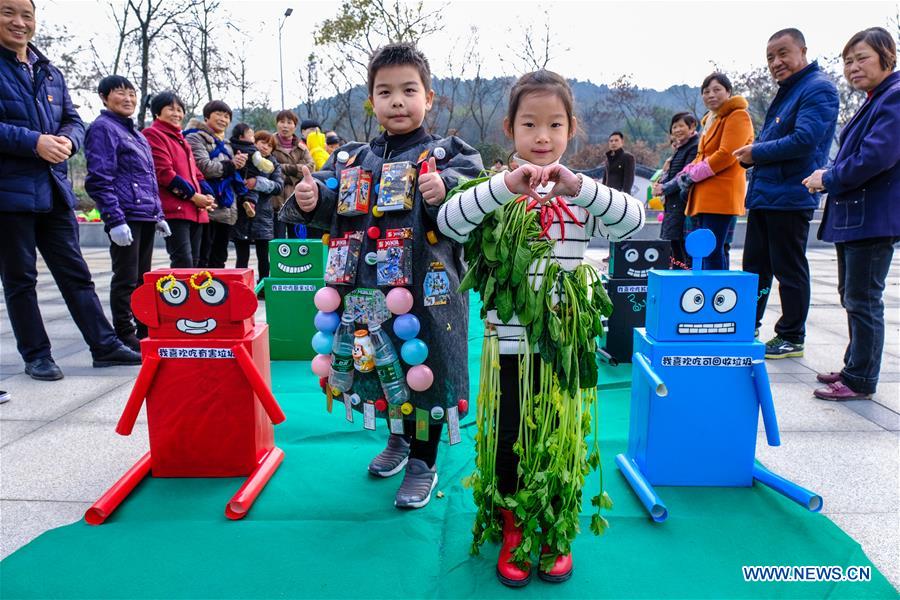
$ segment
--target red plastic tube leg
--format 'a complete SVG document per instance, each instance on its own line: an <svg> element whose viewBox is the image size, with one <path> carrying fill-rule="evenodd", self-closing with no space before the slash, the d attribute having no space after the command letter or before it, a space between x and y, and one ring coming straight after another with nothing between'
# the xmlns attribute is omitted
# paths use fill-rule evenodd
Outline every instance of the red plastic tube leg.
<svg viewBox="0 0 900 600"><path fill-rule="evenodd" d="M116 428L117 433L124 436L130 435L132 431L144 400L148 392L160 364L161 360L158 356L148 355L143 358L143 363L131 393Z"/></svg>
<svg viewBox="0 0 900 600"><path fill-rule="evenodd" d="M239 344L232 348L233 353L246 378L256 394L273 424L277 424L284 421L286 417L268 386L262 377L249 354L243 345Z"/></svg>
<svg viewBox="0 0 900 600"><path fill-rule="evenodd" d="M139 460L99 499L86 511L84 518L86 522L92 525L100 525L109 517L133 490L149 473L151 466L151 456L148 452Z"/></svg>
<svg viewBox="0 0 900 600"><path fill-rule="evenodd" d="M280 448L274 447L259 462L258 466L228 503L225 510L225 514L229 519L238 520L246 516L258 496L282 462L285 454Z"/></svg>

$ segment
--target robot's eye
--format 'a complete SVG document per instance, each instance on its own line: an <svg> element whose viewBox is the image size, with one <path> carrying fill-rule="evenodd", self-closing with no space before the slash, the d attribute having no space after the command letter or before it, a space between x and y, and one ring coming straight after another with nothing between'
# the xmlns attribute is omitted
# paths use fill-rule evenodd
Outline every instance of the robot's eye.
<svg viewBox="0 0 900 600"><path fill-rule="evenodd" d="M188 290L186 285L180 281L175 281L166 289L161 294L163 301L172 306L177 306L185 302L188 297Z"/></svg>
<svg viewBox="0 0 900 600"><path fill-rule="evenodd" d="M218 305L224 302L227 296L227 287L220 281L216 279L212 279L208 285L199 290L199 294L202 301L207 304L214 305Z"/></svg>
<svg viewBox="0 0 900 600"><path fill-rule="evenodd" d="M682 294L681 305L683 310L688 313L693 313L698 311L703 307L705 300L702 290L694 287L687 290Z"/></svg>
<svg viewBox="0 0 900 600"><path fill-rule="evenodd" d="M716 293L713 302L714 309L718 312L723 313L730 311L736 305L737 299L737 294L732 288L723 288Z"/></svg>
<svg viewBox="0 0 900 600"><path fill-rule="evenodd" d="M625 251L625 259L629 262L634 263L639 257L639 250L632 248Z"/></svg>
<svg viewBox="0 0 900 600"><path fill-rule="evenodd" d="M304 256L308 254L309 250L308 246L302 245L298 247L298 251L301 256Z"/></svg>
<svg viewBox="0 0 900 600"><path fill-rule="evenodd" d="M290 247L286 244L280 244L277 250L280 256L285 257L289 256L290 252Z"/></svg>
<svg viewBox="0 0 900 600"><path fill-rule="evenodd" d="M656 262L659 257L659 251L655 248L649 248L645 251L644 256L645 260L651 263Z"/></svg>

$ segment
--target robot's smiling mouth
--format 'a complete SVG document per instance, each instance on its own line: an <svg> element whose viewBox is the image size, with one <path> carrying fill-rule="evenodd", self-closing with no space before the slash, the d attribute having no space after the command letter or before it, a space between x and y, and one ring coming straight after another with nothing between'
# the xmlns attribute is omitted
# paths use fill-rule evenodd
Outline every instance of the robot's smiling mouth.
<svg viewBox="0 0 900 600"><path fill-rule="evenodd" d="M308 264L300 266L292 266L283 264L279 262L278 265L279 269L286 273L292 274L296 274L303 273L311 269L313 265L312 264Z"/></svg>
<svg viewBox="0 0 900 600"><path fill-rule="evenodd" d="M684 323L678 324L678 334L724 334L735 333L735 322L722 322L720 323Z"/></svg>
<svg viewBox="0 0 900 600"><path fill-rule="evenodd" d="M211 318L203 321L194 321L186 319L179 319L176 323L176 328L183 333L194 335L209 333L215 329L217 325L216 320Z"/></svg>
<svg viewBox="0 0 900 600"><path fill-rule="evenodd" d="M627 276L634 278L646 278L648 274L648 270L638 270L629 268L627 271Z"/></svg>

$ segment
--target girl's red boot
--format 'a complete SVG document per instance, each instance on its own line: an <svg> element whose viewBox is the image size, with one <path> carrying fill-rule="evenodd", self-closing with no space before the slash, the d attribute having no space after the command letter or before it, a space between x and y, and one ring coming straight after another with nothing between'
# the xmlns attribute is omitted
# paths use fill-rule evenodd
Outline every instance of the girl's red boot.
<svg viewBox="0 0 900 600"><path fill-rule="evenodd" d="M513 551L522 541L522 528L515 525L515 518L512 512L506 509L500 509L503 522L503 534L502 544L498 559L497 570L497 578L505 585L511 587L521 587L526 585L530 582L532 574L530 563L527 570L520 569L515 563L511 562Z"/></svg>
<svg viewBox="0 0 900 600"><path fill-rule="evenodd" d="M539 578L546 582L557 583L561 583L566 581L571 578L573 571L573 564L572 553L567 553L569 554L557 556L555 562L550 570L546 571L540 568L538 574ZM549 552L549 548L545 546L542 549L542 557Z"/></svg>

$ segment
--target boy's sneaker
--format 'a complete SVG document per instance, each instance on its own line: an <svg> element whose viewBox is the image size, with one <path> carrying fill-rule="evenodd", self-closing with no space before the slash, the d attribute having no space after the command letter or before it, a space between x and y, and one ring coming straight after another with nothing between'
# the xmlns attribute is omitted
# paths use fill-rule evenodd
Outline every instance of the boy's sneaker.
<svg viewBox="0 0 900 600"><path fill-rule="evenodd" d="M256 214L255 208L252 202L248 201L244 201L242 205L248 218L255 218Z"/></svg>
<svg viewBox="0 0 900 600"><path fill-rule="evenodd" d="M391 434L388 439L387 445L384 450L375 457L368 466L368 470L371 475L379 477L389 477L394 475L404 468L407 464L410 447L409 443L403 436Z"/></svg>
<svg viewBox="0 0 900 600"><path fill-rule="evenodd" d="M765 358L770 359L780 359L794 357L803 357L804 353L804 344L792 343L777 336L765 343Z"/></svg>
<svg viewBox="0 0 900 600"><path fill-rule="evenodd" d="M429 468L425 462L419 459L411 458L408 462L404 478L396 494L394 505L399 508L421 508L428 504L431 498L432 491L437 483L437 475L435 466Z"/></svg>

